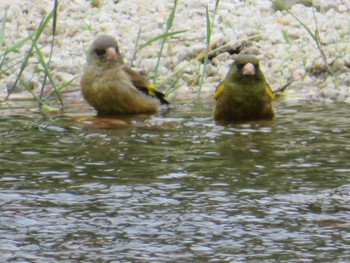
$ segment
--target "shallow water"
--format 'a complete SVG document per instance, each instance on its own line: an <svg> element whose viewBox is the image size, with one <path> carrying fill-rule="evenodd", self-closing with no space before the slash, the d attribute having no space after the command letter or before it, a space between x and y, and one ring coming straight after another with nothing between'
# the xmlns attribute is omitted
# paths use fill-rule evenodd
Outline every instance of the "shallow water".
<svg viewBox="0 0 350 263"><path fill-rule="evenodd" d="M350 144L348 104L322 104L306 102L290 103L276 102L277 115L274 121L237 124L225 126L216 125L210 116L212 106L205 103L179 103L162 117L143 118L120 120L97 120L76 116L94 114L91 110L73 106L63 115L45 114L23 111L23 107L0 108L3 113L0 119L1 148L0 155L0 257L7 262L345 262L350 259L350 161Z"/></svg>

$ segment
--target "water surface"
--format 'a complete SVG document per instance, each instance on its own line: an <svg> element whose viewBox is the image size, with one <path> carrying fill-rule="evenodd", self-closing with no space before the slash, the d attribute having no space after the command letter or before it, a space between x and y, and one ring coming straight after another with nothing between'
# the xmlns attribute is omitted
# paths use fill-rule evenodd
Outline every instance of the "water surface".
<svg viewBox="0 0 350 263"><path fill-rule="evenodd" d="M175 103L174 108L162 116L109 120L96 120L82 117L95 114L91 109L71 106L64 114L43 114L24 107L2 106L0 122L1 145L0 156L0 257L8 262L348 262L350 255L350 181L350 144L348 104L327 104L304 102L293 103L276 102L277 115L275 121L253 122L223 126L215 124L211 117L212 105L205 103Z"/></svg>

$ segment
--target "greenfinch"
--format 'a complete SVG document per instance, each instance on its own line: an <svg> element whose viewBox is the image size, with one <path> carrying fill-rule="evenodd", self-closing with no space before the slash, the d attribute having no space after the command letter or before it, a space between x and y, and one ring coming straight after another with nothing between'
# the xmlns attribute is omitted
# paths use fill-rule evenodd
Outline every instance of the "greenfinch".
<svg viewBox="0 0 350 263"><path fill-rule="evenodd" d="M159 91L143 76L138 72L126 66L119 50L118 43L114 37L107 35L100 35L92 43L88 51L87 65L85 66L81 80L81 88L83 96L88 103L97 111L98 115L113 115L136 114L151 114L159 112L160 104L168 104L168 101L164 98L164 94Z"/></svg>
<svg viewBox="0 0 350 263"><path fill-rule="evenodd" d="M274 99L274 95L264 76L259 66L259 62L256 57L248 55L236 55L228 73L223 81L217 86L214 96L216 103L214 110L214 119L218 121L225 121L232 122L265 119L272 119L275 114L272 106L272 102Z"/></svg>

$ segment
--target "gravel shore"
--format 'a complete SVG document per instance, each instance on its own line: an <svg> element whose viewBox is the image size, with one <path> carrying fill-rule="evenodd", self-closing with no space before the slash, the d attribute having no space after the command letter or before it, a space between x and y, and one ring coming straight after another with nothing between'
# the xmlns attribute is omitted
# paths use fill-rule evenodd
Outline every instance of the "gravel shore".
<svg viewBox="0 0 350 263"><path fill-rule="evenodd" d="M286 99L300 99L350 102L350 1L340 0L315 0L314 4L317 8L315 15L324 52L334 76L328 72L315 42L297 20L285 11L276 10L269 0L253 0L249 1L221 0L215 18L211 41L213 48L225 46L222 50L214 53L211 57L206 69L206 76L201 93L202 97L211 97L217 85L227 72L232 59L232 53L238 52L256 55L260 60L262 69L272 88L276 89L292 80L286 92ZM165 32L166 21L173 6L173 0L154 0L146 4L144 0L107 0L101 1L74 0L61 2L59 8L57 33L51 65L53 76L58 84L77 77L69 88L78 90L81 72L86 60L85 52L97 34L104 33L115 36L118 40L126 61L130 63L133 56L137 35L140 30L139 46ZM175 19L171 31L187 30L169 39L165 45L158 72L158 81L162 82L193 59L206 48L206 4L212 19L215 1L180 0L177 5ZM45 0L13 0L8 4L4 1L0 1L1 20L6 6L8 6L7 19L3 49L9 47L35 30L41 19L53 9L53 1ZM175 84L178 89L170 95L170 100L188 98L197 95L199 78L203 65L199 60L187 67ZM148 76L152 76L156 64L161 41L157 41L137 52L134 65L145 72ZM312 31L316 30L313 8L300 4L294 4L290 10ZM39 90L44 75L37 72L37 60L34 55L23 75L23 79ZM20 66L8 67L3 66L0 78L0 85L5 90L13 84ZM47 27L39 41L44 56L47 58L50 50L51 28ZM5 61L19 61L25 54L29 47L29 42L17 51L8 54ZM170 82L164 84L164 92L174 83Z"/></svg>

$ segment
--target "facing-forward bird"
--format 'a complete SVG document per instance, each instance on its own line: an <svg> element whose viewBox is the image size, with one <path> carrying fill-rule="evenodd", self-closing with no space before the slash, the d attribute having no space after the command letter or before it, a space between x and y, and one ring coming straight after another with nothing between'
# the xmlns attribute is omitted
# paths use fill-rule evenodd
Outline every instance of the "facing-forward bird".
<svg viewBox="0 0 350 263"><path fill-rule="evenodd" d="M214 119L218 121L232 122L266 119L273 119L275 114L272 104L274 97L273 93L264 76L260 68L258 59L256 57L248 55L237 55L234 60L224 80L220 83L216 89L214 96L216 103L214 110Z"/></svg>
<svg viewBox="0 0 350 263"><path fill-rule="evenodd" d="M164 94L156 90L152 83L138 72L126 66L119 50L118 43L114 37L107 35L99 35L93 42L88 51L87 65L85 66L81 80L81 88L83 96L88 103L98 112L98 115L113 115L136 114L151 114L159 112L160 104L168 104L168 101L164 98Z"/></svg>

